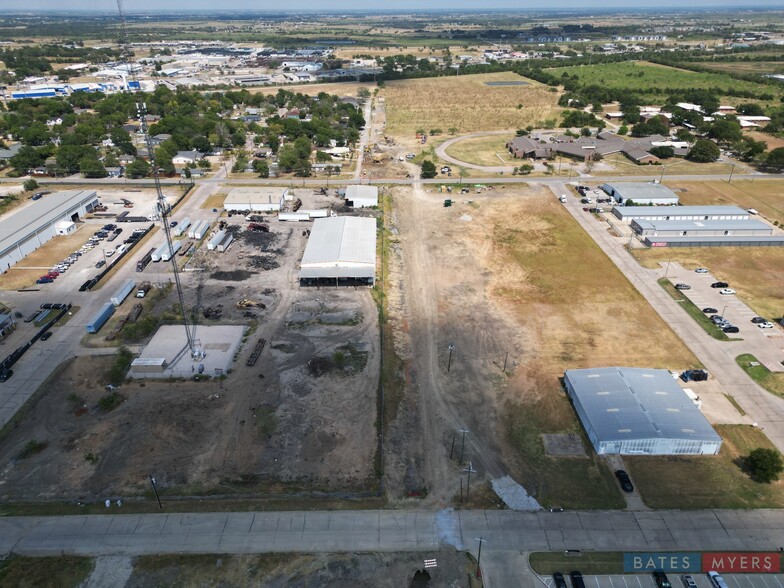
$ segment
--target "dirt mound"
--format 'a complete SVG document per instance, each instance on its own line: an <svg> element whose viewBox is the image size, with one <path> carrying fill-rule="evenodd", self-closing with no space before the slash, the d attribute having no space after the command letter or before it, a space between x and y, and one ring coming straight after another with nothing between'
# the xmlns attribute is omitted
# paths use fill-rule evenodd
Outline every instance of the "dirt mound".
<svg viewBox="0 0 784 588"><path fill-rule="evenodd" d="M273 256L269 255L259 256L255 255L249 257L248 261L251 267L259 269L267 270L271 270L280 267L280 265Z"/></svg>
<svg viewBox="0 0 784 588"><path fill-rule="evenodd" d="M217 271L210 274L210 278L224 281L244 281L251 277L253 273L246 270L233 270L229 271L221 270L222 271Z"/></svg>

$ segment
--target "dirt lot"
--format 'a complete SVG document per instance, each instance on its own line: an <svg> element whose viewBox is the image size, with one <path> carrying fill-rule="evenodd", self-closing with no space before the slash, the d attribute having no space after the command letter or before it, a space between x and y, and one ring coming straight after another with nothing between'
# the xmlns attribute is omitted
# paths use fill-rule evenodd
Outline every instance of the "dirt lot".
<svg viewBox="0 0 784 588"><path fill-rule="evenodd" d="M254 586L303 588L316 587L375 586L381 588L415 587L420 586L439 587L466 586L477 588L482 585L480 580L471 578L475 563L467 554L454 551L415 553L369 553L301 555L297 554L275 554L240 556L216 556L212 555L139 557L135 559L133 572L125 588L152 586ZM419 584L413 582L416 573L424 570L423 562L424 558L437 558L438 567L428 570L429 583Z"/></svg>
<svg viewBox="0 0 784 588"><path fill-rule="evenodd" d="M397 353L405 362L406 393L389 438L386 468L390 493L402 495L424 485L433 504L447 504L458 491L461 466L449 457L454 432L468 428L465 461L473 461L476 480L511 475L544 504L577 507L617 507L623 503L608 467L588 449L589 457L549 457L544 454L541 433L583 433L558 381L565 368L620 365L679 368L688 366L695 359L615 267L547 192L523 187L506 190L496 189L444 209L442 195L399 189L395 197L398 239L390 245L392 290L389 294ZM422 435L410 433L414 427L421 427ZM449 366L449 344L454 346Z"/></svg>
<svg viewBox="0 0 784 588"><path fill-rule="evenodd" d="M300 289L296 266L307 240L302 233L311 223L289 224L270 221L271 233L251 233L241 229L247 223L240 217L230 218L239 234L227 253L200 251L182 274L187 304L205 324L248 324L252 331L240 353L232 373L223 381L132 382L121 385L122 402L111 411L101 409L111 358L79 358L60 370L46 386L47 392L2 446L0 455L0 494L10 499L97 498L138 494L147 491L146 476L153 470L165 492L180 493L267 491L283 492L294 489L354 491L375 488L373 461L376 452L375 413L379 366L377 310L368 289ZM149 312L161 318L171 314L177 295L171 290L158 297ZM268 341L256 365L248 368L244 363L259 337ZM305 207L316 208L337 200L301 192ZM17 459L31 439L48 445L41 452ZM238 309L236 302L245 298L266 305Z"/></svg>

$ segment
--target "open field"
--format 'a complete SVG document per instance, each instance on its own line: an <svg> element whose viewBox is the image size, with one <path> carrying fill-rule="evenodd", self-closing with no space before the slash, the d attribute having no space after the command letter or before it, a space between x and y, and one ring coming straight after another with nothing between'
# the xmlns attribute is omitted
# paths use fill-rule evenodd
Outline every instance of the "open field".
<svg viewBox="0 0 784 588"><path fill-rule="evenodd" d="M76 588L81 586L92 570L94 563L92 558L76 556L48 557L21 557L13 556L0 562L0 588Z"/></svg>
<svg viewBox="0 0 784 588"><path fill-rule="evenodd" d="M90 225L78 224L77 229L73 234L66 236L56 236L47 242L0 276L0 290L12 290L26 287L35 286L35 280L49 271L52 266L59 262L78 249L93 235L95 226ZM42 284L41 288L47 288L51 284Z"/></svg>
<svg viewBox="0 0 784 588"><path fill-rule="evenodd" d="M405 80L388 82L381 94L386 97L387 119L387 132L394 135L413 135L419 128L429 133L431 129L440 128L445 133L454 126L460 134L477 131L525 128L529 125L540 126L547 118L557 119L560 109L557 105L558 94L547 90L543 85L509 72L501 73ZM488 86L484 83L495 81L529 81L529 86Z"/></svg>
<svg viewBox="0 0 784 588"><path fill-rule="evenodd" d="M784 73L784 64L780 61L738 61L736 62L699 62L700 66L710 70L723 73L728 72L750 74L777 74Z"/></svg>
<svg viewBox="0 0 784 588"><path fill-rule="evenodd" d="M743 134L757 141L764 141L767 145L767 149L770 150L781 147L784 147L784 138L774 136L758 131L753 131L745 130Z"/></svg>
<svg viewBox="0 0 784 588"><path fill-rule="evenodd" d="M505 147L506 143L514 137L514 133L510 132L509 136L495 136L466 139L453 144L446 150L447 154L462 161L479 165L492 166L507 165L516 166L523 162L514 158Z"/></svg>
<svg viewBox="0 0 784 588"><path fill-rule="evenodd" d="M425 447L443 447L445 458L428 456L422 468L431 493L448 492L449 498L457 494L457 478L444 489L433 485L428 476L449 478L457 463L447 461L454 430L471 430L471 459L478 470L478 482L486 472L493 478L506 471L545 506L559 505L568 508L621 508L624 503L607 463L593 453L559 381L564 369L608 365L646 366L679 369L695 362L694 358L548 190L518 186L471 194L470 204L459 198L451 208L443 208L441 195L414 190L397 198L404 281L410 292L404 295L411 307L401 307L394 291L389 295L393 315L404 313L395 327L396 347L406 364L407 405L413 390L429 390L417 403L433 402L437 408L421 408L424 415L438 412L439 418L423 425ZM570 432L579 436L588 455L580 457L558 457L545 454L542 434ZM439 351L431 361L424 361L428 344ZM438 332L438 340L430 345L429 321ZM435 310L430 314L413 300L426 300ZM453 344L451 369L447 371L449 342ZM400 452L412 452L411 441Z"/></svg>
<svg viewBox="0 0 784 588"><path fill-rule="evenodd" d="M738 364L751 378L768 391L778 396L784 397L784 373L780 372L771 372L766 366L761 364L752 354L742 354L735 359Z"/></svg>
<svg viewBox="0 0 784 588"><path fill-rule="evenodd" d="M719 508L733 509L750 508L782 508L784 504L784 480L766 484L752 481L739 465L739 461L757 447L769 448L773 447L762 431L747 425L719 425L714 427L724 440L719 456L641 456L637 457L627 456L623 458L632 479L648 506L659 509L677 508L686 509Z"/></svg>
<svg viewBox="0 0 784 588"><path fill-rule="evenodd" d="M668 174L688 175L703 174L726 174L728 178L732 168L731 164L721 162L709 163L697 163L681 158L673 158L662 160L662 165L640 165L632 161L622 154L612 154L602 159L602 164L610 166L619 174L632 176L636 175L653 176L664 174L665 182ZM737 166L733 174L733 179L737 176L741 176L745 171Z"/></svg>
<svg viewBox="0 0 784 588"><path fill-rule="evenodd" d="M422 566L422 557L437 558L438 567L429 571L430 582L426 586L442 588L456 586L481 587L481 580L472 579L476 564L471 556L454 550L443 550L438 552L408 553L395 553L295 554L229 555L169 555L136 557L133 561L133 571L125 588L143 588L149 586L230 586L234 587L281 586L300 588L315 586L376 586L382 588L411 586L414 575ZM465 584L467 576L471 584Z"/></svg>
<svg viewBox="0 0 784 588"><path fill-rule="evenodd" d="M565 73L579 78L581 83L595 84L611 88L633 90L648 98L660 100L673 90L700 89L717 89L720 95L725 89L743 90L760 93L764 91L778 94L773 87L735 79L723 73L714 73L696 72L644 62L623 62L588 66L572 66L546 69L548 73L559 76Z"/></svg>

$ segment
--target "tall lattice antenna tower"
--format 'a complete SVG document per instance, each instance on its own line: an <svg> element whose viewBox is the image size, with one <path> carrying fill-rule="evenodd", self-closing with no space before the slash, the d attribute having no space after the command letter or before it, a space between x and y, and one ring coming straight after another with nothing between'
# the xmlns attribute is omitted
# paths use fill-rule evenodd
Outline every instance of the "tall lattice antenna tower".
<svg viewBox="0 0 784 588"><path fill-rule="evenodd" d="M199 359L203 357L204 353L197 345L187 317L182 286L173 247L169 219L170 207L162 191L157 163L153 144L150 136L146 118L147 114L146 103L142 101L136 103L137 112L140 122L140 128L144 138L151 166L157 198L157 207L168 247L171 253L170 260L180 307L182 321L185 331L189 350L192 358ZM127 74L135 82L134 86L139 86L135 70L130 63L130 52L127 39L125 15L123 7L123 0L116 0L120 19L120 44L125 62ZM129 90L127 82L124 89Z"/></svg>

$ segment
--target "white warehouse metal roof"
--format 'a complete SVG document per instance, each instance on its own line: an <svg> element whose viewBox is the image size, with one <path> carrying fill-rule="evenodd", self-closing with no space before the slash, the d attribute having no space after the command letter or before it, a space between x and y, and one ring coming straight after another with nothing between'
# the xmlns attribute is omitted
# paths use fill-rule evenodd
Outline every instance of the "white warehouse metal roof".
<svg viewBox="0 0 784 588"><path fill-rule="evenodd" d="M566 387L587 432L597 447L603 443L638 441L647 441L653 444L658 440L670 440L701 444L714 448L717 454L722 440L667 370L638 368L608 367L604 368L569 370L565 372ZM647 453L661 453L655 450L644 449L639 452ZM680 453L693 453L688 450Z"/></svg>
<svg viewBox="0 0 784 588"><path fill-rule="evenodd" d="M372 218L344 216L346 217L316 218L302 258L300 278L330 277L344 277L348 268L359 270L359 276L353 271L348 273L355 277L374 277L376 260L376 220Z"/></svg>

